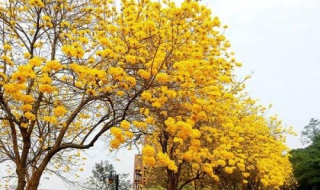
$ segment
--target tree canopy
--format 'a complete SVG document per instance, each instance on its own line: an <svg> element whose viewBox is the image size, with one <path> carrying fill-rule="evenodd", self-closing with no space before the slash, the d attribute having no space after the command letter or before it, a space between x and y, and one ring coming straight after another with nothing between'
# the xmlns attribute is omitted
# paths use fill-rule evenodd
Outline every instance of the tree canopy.
<svg viewBox="0 0 320 190"><path fill-rule="evenodd" d="M119 8L113 0L3 0L0 4L0 79L0 163L8 165L6 180L1 184L8 184L12 178L16 179L17 190L37 190L42 175L47 172L60 176L64 173L74 169L80 172L81 168L75 167L82 158L80 150L91 148L104 134L109 135L111 149L117 149L121 146L130 146L134 143L144 143L143 158L145 166L166 168L168 189L173 190L181 187L195 179L208 176L218 182L222 180L221 176L238 173L243 184L251 184L250 180L264 187L277 188L282 185L291 173L291 168L283 151L287 150L282 133L287 132L276 118L267 118L263 116L265 108L256 105L252 99L243 92L245 80L239 81L234 74L234 69L242 65L234 57L234 53L229 51L230 43L222 33L227 28L221 26L218 17L212 17L209 9L194 0L185 0L180 6L169 0L158 2L146 0L122 0ZM180 175L184 166L192 171L181 186Z"/></svg>
<svg viewBox="0 0 320 190"><path fill-rule="evenodd" d="M320 139L320 121L316 120L318 119L311 118L309 123L308 125L304 127L304 129L301 133L301 139L302 143L306 144L315 142L319 137Z"/></svg>
<svg viewBox="0 0 320 190"><path fill-rule="evenodd" d="M301 190L317 189L320 188L320 180L319 176L320 170L320 129L319 131L320 124L318 120L311 118L309 125L306 126L304 131L301 132L302 142L307 143L311 143L310 145L304 148L295 149L290 152L292 156L291 156L290 160L293 166L294 175L298 182L298 189Z"/></svg>
<svg viewBox="0 0 320 190"><path fill-rule="evenodd" d="M319 140L308 147L303 149L296 149L291 151L292 156L290 159L293 165L294 170L294 174L297 180L299 185L299 189L303 190L307 190L312 189L312 186L318 185L319 187L320 183L319 175L320 169L320 142Z"/></svg>

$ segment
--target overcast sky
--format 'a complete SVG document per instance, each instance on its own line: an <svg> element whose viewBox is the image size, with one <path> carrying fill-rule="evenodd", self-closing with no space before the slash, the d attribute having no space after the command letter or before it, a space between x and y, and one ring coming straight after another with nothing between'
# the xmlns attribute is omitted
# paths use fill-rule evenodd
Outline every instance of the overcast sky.
<svg viewBox="0 0 320 190"><path fill-rule="evenodd" d="M236 57L244 66L237 71L239 77L243 77L248 74L254 73L252 77L247 83L247 90L252 98L259 98L259 103L264 105L273 104L270 114L277 114L285 126L293 126L298 135L312 117L320 119L320 88L319 88L320 76L320 0L201 0L202 4L207 5L213 12L213 14L219 16L222 24L227 24L229 27L225 34L227 38L231 40L232 50L236 53ZM114 161L117 170L123 173L132 173L133 169L133 153L119 153L120 162ZM106 148L105 150L102 145L91 152L92 159L87 159L89 160L84 173L90 174L93 164L99 160L112 159L107 157L108 153ZM52 176L49 180L43 181L41 188L60 189L66 189L60 180L55 181ZM288 146L292 148L302 147L298 137L288 137Z"/></svg>
<svg viewBox="0 0 320 190"><path fill-rule="evenodd" d="M214 14L218 15L222 23L229 25L229 28L225 34L230 40L237 59L244 64L240 71L240 76L254 72L252 77L247 83L247 90L253 98L258 98L263 105L273 104L273 108L269 111L273 114L278 114L280 119L282 119L285 126L292 126L298 134L309 122L310 118L320 118L320 88L319 84L320 80L320 2L319 0L218 0L211 1L207 0L202 2L212 9ZM288 137L288 146L292 148L302 147L298 137Z"/></svg>

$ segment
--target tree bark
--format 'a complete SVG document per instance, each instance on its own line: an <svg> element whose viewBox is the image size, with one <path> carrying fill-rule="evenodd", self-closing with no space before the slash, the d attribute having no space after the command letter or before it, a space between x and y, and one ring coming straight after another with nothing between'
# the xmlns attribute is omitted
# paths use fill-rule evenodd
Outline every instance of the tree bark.
<svg viewBox="0 0 320 190"><path fill-rule="evenodd" d="M23 138L23 147L21 157L22 158L18 161L16 161L17 170L16 171L18 178L18 184L16 190L24 190L26 185L27 164L27 163L29 151L31 144L30 140L30 136L28 136L25 129L21 129L21 131ZM16 156L18 156L17 154Z"/></svg>
<svg viewBox="0 0 320 190"><path fill-rule="evenodd" d="M28 187L27 185L26 190L36 190L38 188L41 176L42 176L43 171L37 171L32 177L30 181L30 183L28 183Z"/></svg>
<svg viewBox="0 0 320 190"><path fill-rule="evenodd" d="M179 176L175 175L177 174L172 171L168 169L167 170L167 176L168 180L167 185L167 190L178 190L178 186L179 184L178 185L179 180Z"/></svg>
<svg viewBox="0 0 320 190"><path fill-rule="evenodd" d="M38 167L32 174L31 178L26 188L26 190L36 190L38 188L40 181L42 175L49 162L54 155L62 149L55 148L51 150L46 156Z"/></svg>
<svg viewBox="0 0 320 190"><path fill-rule="evenodd" d="M24 188L26 184L26 178L25 180L26 172L26 168L21 167L21 165L20 165L17 170L18 180L18 184L16 190L24 190Z"/></svg>

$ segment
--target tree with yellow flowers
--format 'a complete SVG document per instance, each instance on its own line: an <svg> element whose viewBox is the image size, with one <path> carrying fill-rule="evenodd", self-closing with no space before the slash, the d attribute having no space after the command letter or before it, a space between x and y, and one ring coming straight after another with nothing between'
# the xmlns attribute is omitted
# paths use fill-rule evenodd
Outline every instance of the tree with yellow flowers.
<svg viewBox="0 0 320 190"><path fill-rule="evenodd" d="M141 110L147 117L144 121L149 125L143 125L136 120L131 123L145 133L145 145L142 152L144 164L148 167L163 167L166 171L166 188L172 190L182 189L186 185L209 177L215 181L215 185L224 188L228 186L235 188L248 187L252 189L263 188L277 189L292 177L292 170L287 155L283 153L289 149L284 145L284 133L291 131L282 128L281 123L274 117L268 118L264 117L265 108L256 105L254 100L242 94L244 83L235 81L233 71L236 66L241 66L227 50L230 44L218 30L220 23L218 19L210 17L210 10L194 2L184 2L179 9L175 7L175 11L183 14L185 10L190 10L189 14L184 14L190 22L180 21L177 27L181 27L180 32L187 28L193 29L200 18L200 26L204 27L204 22L213 24L204 30L198 29L201 33L193 32L197 35L189 37L190 41L181 46L181 51L177 50L173 57L173 65L157 75L153 88L144 91L141 95L141 99L147 103ZM174 8L174 3L169 3L168 8ZM200 12L191 13L195 10L200 10ZM231 183L232 179L236 183Z"/></svg>
<svg viewBox="0 0 320 190"><path fill-rule="evenodd" d="M184 113L173 118L173 114L179 113L182 110L187 110L187 107L175 107L176 111L169 111L168 115L172 116L163 121L159 118L154 117L155 120L149 134L146 138L146 145L143 149L143 160L151 172L157 168L163 168L166 176L166 189L182 189L187 185L197 186L203 188L236 189L278 189L292 179L292 170L291 165L288 159L289 155L284 152L289 150L284 144L284 138L283 134L291 131L283 129L280 122L274 117L267 119L263 117L264 112L264 108L255 105L253 99L247 98L242 100L218 98L219 104L215 105L210 112L206 111L206 107L210 105L208 101L200 106L195 101L192 105L189 103L185 103L190 106L189 115ZM195 120L195 113L200 113L203 111L207 112L204 115L209 119L201 120ZM156 184L159 177L146 174L152 184ZM218 106L224 101L230 105L226 107ZM186 121L182 120L187 117Z"/></svg>
<svg viewBox="0 0 320 190"><path fill-rule="evenodd" d="M186 0L178 7L172 1L154 2L147 0L123 0L118 8L113 0L3 0L0 4L0 115L0 162L14 165L14 172L8 170L8 176L16 177L17 190L37 190L42 175L47 172L59 174L72 170L71 163L81 160L81 153L71 151L91 148L103 134L111 134L110 148L117 149L122 145L137 141L142 135L145 144L143 160L146 166L166 166L168 177L168 189L175 189L179 186L180 164L192 169L191 176L207 175L218 181L217 168L229 174L238 169L244 172L253 164L259 161L256 157L246 161L252 152L244 152L242 157L234 152L246 145L256 151L246 140L247 131L253 135L261 134L258 143L280 140L271 133L263 117L258 116L253 107L239 96L244 84L234 81L233 67L240 65L227 50L230 44L220 32L220 22L218 18L211 18L211 11L194 0ZM286 157L277 157L280 150L275 153L278 162L274 162L272 157L260 163L262 167L259 178L266 187L277 187L285 178L280 165L275 175L268 170L272 164L286 162Z"/></svg>

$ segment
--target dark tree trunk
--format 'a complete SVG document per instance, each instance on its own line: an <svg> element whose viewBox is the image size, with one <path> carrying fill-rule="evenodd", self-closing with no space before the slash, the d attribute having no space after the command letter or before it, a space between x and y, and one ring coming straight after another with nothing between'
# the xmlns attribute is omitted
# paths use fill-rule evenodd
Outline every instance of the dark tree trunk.
<svg viewBox="0 0 320 190"><path fill-rule="evenodd" d="M26 185L27 166L27 163L29 151L31 145L30 140L30 135L29 137L26 130L21 130L23 138L23 146L22 153L20 159L16 160L16 164L17 168L16 171L18 178L18 182L16 190L24 190Z"/></svg>
<svg viewBox="0 0 320 190"><path fill-rule="evenodd" d="M49 152L35 171L33 172L29 182L26 188L26 190L36 190L38 188L40 181L42 175L49 162L54 155L58 152L60 151L56 148L54 149L53 149Z"/></svg>
<svg viewBox="0 0 320 190"><path fill-rule="evenodd" d="M20 165L17 170L18 180L18 184L16 190L24 190L24 189L26 185L26 178L25 180L26 174L26 168L22 168Z"/></svg>
<svg viewBox="0 0 320 190"><path fill-rule="evenodd" d="M168 169L167 170L167 176L168 180L167 185L167 190L178 190L179 181L179 177L180 176L176 175L176 173Z"/></svg>
<svg viewBox="0 0 320 190"><path fill-rule="evenodd" d="M39 184L41 176L43 172L39 171L37 171L32 177L26 188L26 190L34 190L38 189Z"/></svg>

